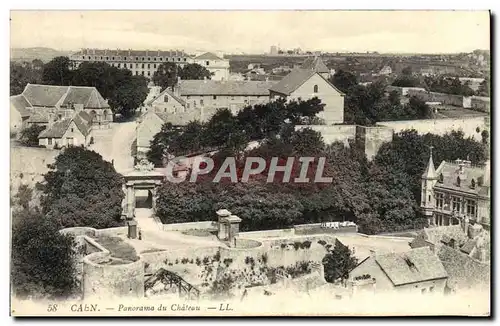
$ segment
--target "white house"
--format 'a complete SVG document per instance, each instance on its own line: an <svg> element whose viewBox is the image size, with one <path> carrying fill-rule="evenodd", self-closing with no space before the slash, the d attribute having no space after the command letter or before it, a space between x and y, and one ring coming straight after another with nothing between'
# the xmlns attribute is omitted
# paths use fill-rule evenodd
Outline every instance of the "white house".
<svg viewBox="0 0 500 326"><path fill-rule="evenodd" d="M92 118L86 111L80 111L71 118L64 118L53 123L38 136L39 144L48 148L71 146L78 146L82 145L85 147L89 145L91 140L92 124Z"/></svg>
<svg viewBox="0 0 500 326"><path fill-rule="evenodd" d="M192 63L196 63L202 66L208 70L213 74L211 78L213 80L229 80L229 61L219 57L212 53L208 52L191 59Z"/></svg>

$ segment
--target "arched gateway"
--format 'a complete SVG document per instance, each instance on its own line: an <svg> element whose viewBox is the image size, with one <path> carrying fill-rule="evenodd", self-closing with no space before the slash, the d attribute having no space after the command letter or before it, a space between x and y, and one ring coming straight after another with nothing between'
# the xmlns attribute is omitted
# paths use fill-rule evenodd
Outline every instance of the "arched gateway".
<svg viewBox="0 0 500 326"><path fill-rule="evenodd" d="M124 174L124 181L125 201L123 208L122 217L128 221L134 220L135 216L135 208L137 207L136 196L136 191L142 192L146 192L147 199L146 202L150 204L152 210L155 210L155 200L157 187L161 184L165 177L165 175L159 169L155 169L153 164L145 160L141 160L134 168L134 170ZM144 203L139 204L144 206Z"/></svg>

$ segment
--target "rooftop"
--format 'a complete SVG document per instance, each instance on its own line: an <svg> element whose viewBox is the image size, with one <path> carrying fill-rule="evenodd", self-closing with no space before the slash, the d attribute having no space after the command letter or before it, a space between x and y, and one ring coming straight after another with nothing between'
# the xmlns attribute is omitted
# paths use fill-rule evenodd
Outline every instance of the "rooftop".
<svg viewBox="0 0 500 326"><path fill-rule="evenodd" d="M73 54L73 56L83 55L114 56L138 56L165 57L185 57L189 56L183 51L177 50L169 50L165 51L161 50L122 50L118 49L114 50L108 49L83 49Z"/></svg>
<svg viewBox="0 0 500 326"><path fill-rule="evenodd" d="M375 256L376 262L385 273L395 286L442 278L446 278L447 274L442 264L437 256L427 247L422 247L402 253L393 253Z"/></svg>
<svg viewBox="0 0 500 326"><path fill-rule="evenodd" d="M18 95L15 95L10 97L10 101L11 105L13 105L21 115L23 117L30 116L31 113L29 109L31 106L30 104L22 94Z"/></svg>
<svg viewBox="0 0 500 326"><path fill-rule="evenodd" d="M205 53L200 55L196 57L195 58L195 59L200 60L221 60L223 59L219 57L213 53L209 52L207 52Z"/></svg>
<svg viewBox="0 0 500 326"><path fill-rule="evenodd" d="M460 167L460 163L450 162L443 161L436 171L438 177L441 173L443 177L442 182L438 181L433 188L438 189L444 189L457 191L480 195L488 196L488 189L487 191L489 176L489 172L486 172L485 167L463 165L465 166ZM472 180L474 180L475 186L473 189L472 185ZM459 186L456 179L460 178L460 184Z"/></svg>
<svg viewBox="0 0 500 326"><path fill-rule="evenodd" d="M86 108L109 108L109 105L99 93L95 87L77 86L59 86L35 84L27 84L22 94L27 102L31 104L30 106L39 107L54 107L58 104L63 107L66 107L70 104L81 104Z"/></svg>
<svg viewBox="0 0 500 326"><path fill-rule="evenodd" d="M181 80L179 83L179 92L181 96L198 95L223 95L256 96L269 96L269 89L277 82L273 81L226 81L204 80Z"/></svg>
<svg viewBox="0 0 500 326"><path fill-rule="evenodd" d="M326 65L320 57L310 57L305 60L301 67L302 69L306 69L314 71L320 73L329 73L330 71Z"/></svg>

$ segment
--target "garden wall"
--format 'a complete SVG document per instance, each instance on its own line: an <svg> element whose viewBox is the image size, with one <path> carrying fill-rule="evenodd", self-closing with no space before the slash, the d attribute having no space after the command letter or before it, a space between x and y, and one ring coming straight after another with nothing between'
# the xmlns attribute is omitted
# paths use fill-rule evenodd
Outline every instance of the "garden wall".
<svg viewBox="0 0 500 326"><path fill-rule="evenodd" d="M295 234L295 230L294 228L291 228L287 229L280 229L270 230L260 231L240 232L238 237L243 238L264 238L281 237L294 236Z"/></svg>
<svg viewBox="0 0 500 326"><path fill-rule="evenodd" d="M325 143L330 144L339 141L343 143L347 146L349 139L354 140L356 136L356 125L301 125L294 128L298 130L306 128L309 128L315 131L320 132L322 136Z"/></svg>
<svg viewBox="0 0 500 326"><path fill-rule="evenodd" d="M443 104L449 105L466 108L471 108L470 102L470 98L459 95L442 93L422 91L422 90L409 89L406 95L410 97L415 96L426 102L440 102Z"/></svg>
<svg viewBox="0 0 500 326"><path fill-rule="evenodd" d="M309 224L295 225L294 227L296 236L297 235L323 234L328 234L349 233L357 233L357 226L353 226L339 227L339 229L321 227L321 223L317 223L313 224Z"/></svg>
<svg viewBox="0 0 500 326"><path fill-rule="evenodd" d="M202 259L207 256L212 257L219 251L219 247L189 247L184 249L154 252L148 253L144 253L140 255L143 262L149 264L150 269L154 271L161 267L165 268L165 260L168 259L168 261L173 263L177 260L180 262L184 258L196 260L196 258Z"/></svg>
<svg viewBox="0 0 500 326"><path fill-rule="evenodd" d="M477 141L481 141L481 131L486 129L486 121L485 117L466 117L459 119L428 119L416 120L394 121L390 121L378 122L377 125L381 126L385 126L393 129L395 134L405 130L410 129L414 129L421 135L429 133L439 135L443 135L454 130L462 130L466 137L474 137ZM475 130L479 128L480 132L479 133Z"/></svg>
<svg viewBox="0 0 500 326"><path fill-rule="evenodd" d="M163 231L180 231L193 230L197 230L216 229L217 227L217 222L213 221L201 221L199 222L178 223L170 224L164 224L163 227Z"/></svg>

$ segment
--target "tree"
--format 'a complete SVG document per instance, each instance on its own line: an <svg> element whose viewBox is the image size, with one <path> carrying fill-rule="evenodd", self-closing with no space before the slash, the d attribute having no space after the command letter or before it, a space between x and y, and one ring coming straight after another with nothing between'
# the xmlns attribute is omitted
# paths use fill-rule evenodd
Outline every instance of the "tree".
<svg viewBox="0 0 500 326"><path fill-rule="evenodd" d="M347 94L350 90L352 88L359 84L358 83L357 77L353 74L344 70L340 69L334 75L330 80L331 83L336 87L343 92Z"/></svg>
<svg viewBox="0 0 500 326"><path fill-rule="evenodd" d="M318 155L324 151L325 145L323 138L320 132L315 131L309 128L306 128L293 132L290 138L290 142L294 149L297 155L306 156L313 156Z"/></svg>
<svg viewBox="0 0 500 326"><path fill-rule="evenodd" d="M194 153L203 150L206 146L205 147L206 140L204 136L205 134L204 125L197 121L191 121L183 128L182 132L178 134L174 137L170 139L170 143L168 147L170 153L176 156L184 155Z"/></svg>
<svg viewBox="0 0 500 326"><path fill-rule="evenodd" d="M210 79L213 74L208 70L204 67L198 64L195 63L191 64L187 64L179 70L179 77L184 80L195 80Z"/></svg>
<svg viewBox="0 0 500 326"><path fill-rule="evenodd" d="M19 184L18 190L15 196L14 195L15 203L15 204L19 206L23 209L28 210L30 207L30 203L32 199L33 195L33 189L29 187L29 186L25 184L21 184L20 186Z"/></svg>
<svg viewBox="0 0 500 326"><path fill-rule="evenodd" d="M157 167L163 166L165 155L169 152L169 148L174 140L179 136L181 132L179 128L175 128L171 123L167 123L162 126L160 131L153 138L150 145L150 149L146 155L148 160L153 163Z"/></svg>
<svg viewBox="0 0 500 326"><path fill-rule="evenodd" d="M44 84L53 85L66 86L71 84L73 78L73 74L70 68L71 63L69 57L60 56L56 57L46 64L44 66L42 74L42 81Z"/></svg>
<svg viewBox="0 0 500 326"><path fill-rule="evenodd" d="M132 76L130 71L126 71L129 72L123 76L123 78L116 81L117 85L115 91L109 96L109 104L115 113L120 113L122 116L129 117L135 113L136 109L140 107L146 98L149 92L147 85L147 79L143 76Z"/></svg>
<svg viewBox="0 0 500 326"><path fill-rule="evenodd" d="M160 64L157 70L153 75L152 80L156 86L160 86L162 90L166 89L168 87L173 87L177 84L179 73L179 69L178 65L172 62L167 62Z"/></svg>
<svg viewBox="0 0 500 326"><path fill-rule="evenodd" d="M20 138L20 142L25 146L31 147L35 147L39 145L38 136L39 136L41 132L45 130L45 126L35 124L31 126L22 130L21 133Z"/></svg>
<svg viewBox="0 0 500 326"><path fill-rule="evenodd" d="M28 83L36 84L41 82L42 77L41 72L38 68L34 68L34 64L23 63L25 64L21 64L14 62L10 62L10 95L14 95L21 94Z"/></svg>
<svg viewBox="0 0 500 326"><path fill-rule="evenodd" d="M41 202L42 211L59 224L61 228L68 227L84 226L102 228L117 226L121 225L122 202L125 195L122 189L122 176L116 172L111 162L104 161L98 153L79 147L68 147L56 157L55 162L49 165L49 170L44 176L44 182L37 184L38 189L42 191Z"/></svg>
<svg viewBox="0 0 500 326"><path fill-rule="evenodd" d="M486 78L479 86L476 95L480 96L489 97L490 95L490 83L489 78Z"/></svg>
<svg viewBox="0 0 500 326"><path fill-rule="evenodd" d="M237 120L228 109L218 109L214 115L210 119L206 124L206 130L205 134L206 144L211 147L227 147L232 134L238 132L239 128Z"/></svg>
<svg viewBox="0 0 500 326"><path fill-rule="evenodd" d="M339 279L343 281L347 279L350 272L352 270L357 266L358 260L352 254L351 250L346 246L336 239L334 249L327 253L323 259L325 279L327 282L332 283Z"/></svg>
<svg viewBox="0 0 500 326"><path fill-rule="evenodd" d="M39 213L25 209L16 213L13 219L12 242L11 281L14 295L23 298L29 297L40 298L52 298L66 297L72 294L77 290L75 248L76 244L72 236L59 233L59 227L54 221L43 216Z"/></svg>

